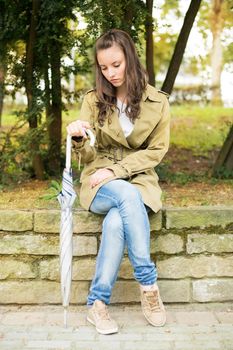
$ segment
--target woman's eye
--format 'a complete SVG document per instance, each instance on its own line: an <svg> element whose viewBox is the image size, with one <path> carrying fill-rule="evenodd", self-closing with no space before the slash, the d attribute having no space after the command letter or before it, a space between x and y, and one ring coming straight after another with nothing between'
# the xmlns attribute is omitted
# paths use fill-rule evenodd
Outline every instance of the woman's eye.
<svg viewBox="0 0 233 350"><path fill-rule="evenodd" d="M119 63L118 65L114 65L114 67L119 67L120 65Z"/></svg>

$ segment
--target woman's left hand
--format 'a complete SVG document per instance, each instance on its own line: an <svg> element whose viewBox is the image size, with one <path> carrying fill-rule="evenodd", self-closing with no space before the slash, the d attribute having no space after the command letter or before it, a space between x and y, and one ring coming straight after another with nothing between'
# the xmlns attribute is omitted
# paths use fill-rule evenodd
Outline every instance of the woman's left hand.
<svg viewBox="0 0 233 350"><path fill-rule="evenodd" d="M92 188L94 187L107 178L115 176L113 171L109 169L103 168L102 169L98 169L95 173L91 175L90 180L90 184Z"/></svg>

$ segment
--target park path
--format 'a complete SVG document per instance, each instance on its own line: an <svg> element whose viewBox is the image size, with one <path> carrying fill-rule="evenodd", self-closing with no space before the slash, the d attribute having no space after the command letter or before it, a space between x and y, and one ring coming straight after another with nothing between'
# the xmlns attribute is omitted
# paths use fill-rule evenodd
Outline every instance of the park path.
<svg viewBox="0 0 233 350"><path fill-rule="evenodd" d="M105 336L96 333L95 328L86 321L86 306L71 306L69 313L69 324L67 330L63 326L63 312L61 306L0 306L0 350L45 350L49 349L70 350L165 350L233 350L233 304L184 305L167 305L167 324L160 328L154 328L148 324L142 315L140 306L110 306L111 315L119 324L119 334Z"/></svg>

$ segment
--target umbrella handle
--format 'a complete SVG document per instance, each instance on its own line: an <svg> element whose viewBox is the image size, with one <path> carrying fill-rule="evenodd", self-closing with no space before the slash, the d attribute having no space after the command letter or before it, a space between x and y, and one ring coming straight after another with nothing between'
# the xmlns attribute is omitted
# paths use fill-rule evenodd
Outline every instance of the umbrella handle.
<svg viewBox="0 0 233 350"><path fill-rule="evenodd" d="M69 171L71 167L71 149L72 145L71 142L72 136L68 134L67 133L66 148L66 169Z"/></svg>
<svg viewBox="0 0 233 350"><path fill-rule="evenodd" d="M95 141L95 137L93 133L90 129L86 129L85 131L88 136L89 136L90 140L90 146L92 146L93 148Z"/></svg>
<svg viewBox="0 0 233 350"><path fill-rule="evenodd" d="M66 168L69 172L71 168L71 157L72 141L71 143L72 136L68 134L67 133L66 148ZM95 137L93 133L90 129L85 129L86 134L90 137L90 146L92 146L93 148L95 141Z"/></svg>

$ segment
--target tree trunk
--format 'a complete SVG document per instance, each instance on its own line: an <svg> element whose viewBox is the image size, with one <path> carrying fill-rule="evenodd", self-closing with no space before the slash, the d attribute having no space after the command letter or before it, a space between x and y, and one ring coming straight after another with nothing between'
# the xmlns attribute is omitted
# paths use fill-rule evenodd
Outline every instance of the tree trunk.
<svg viewBox="0 0 233 350"><path fill-rule="evenodd" d="M50 87L49 70L49 61L47 45L44 50L44 74L45 92L45 101L46 119L46 120L49 125L49 118L51 115L51 91Z"/></svg>
<svg viewBox="0 0 233 350"><path fill-rule="evenodd" d="M233 126L232 126L224 143L220 151L213 168L213 176L216 176L223 168L223 170L227 170L228 172L232 172L232 176L233 174Z"/></svg>
<svg viewBox="0 0 233 350"><path fill-rule="evenodd" d="M49 142L49 169L51 174L57 175L60 171L60 167L61 145L61 138L62 116L62 111L61 88L61 83L60 64L61 66L60 57L60 45L56 42L51 42L50 55L51 59L50 64L51 64L52 84L52 97L51 118L48 126Z"/></svg>
<svg viewBox="0 0 233 350"><path fill-rule="evenodd" d="M175 81L177 75L181 64L187 43L189 36L191 30L196 16L198 12L201 2L201 0L191 0L189 8L185 16L183 24L178 38L170 64L168 70L165 80L162 86L162 90L170 94L173 88Z"/></svg>
<svg viewBox="0 0 233 350"><path fill-rule="evenodd" d="M222 105L221 92L221 77L223 62L223 51L221 41L221 35L223 28L224 23L223 12L223 0L212 0L211 23L212 40L211 61L212 78L211 83L211 88L212 92L211 101L214 105Z"/></svg>
<svg viewBox="0 0 233 350"><path fill-rule="evenodd" d="M127 31L130 35L131 32L131 28L133 19L133 5L132 0L131 0L127 2L125 7L124 10L124 15L123 19L122 26L126 32Z"/></svg>
<svg viewBox="0 0 233 350"><path fill-rule="evenodd" d="M0 128L2 125L2 120L3 104L4 100L5 86L5 75L6 69L5 64L3 58L1 62L0 60Z"/></svg>
<svg viewBox="0 0 233 350"><path fill-rule="evenodd" d="M145 26L146 32L146 66L149 78L149 83L154 86L155 86L155 82L154 63L154 57L153 52L154 48L153 37L153 18L152 14L153 8L153 0L146 0L147 13Z"/></svg>
<svg viewBox="0 0 233 350"><path fill-rule="evenodd" d="M4 98L5 82L5 68L6 47L5 40L3 40L4 35L1 39L0 44L0 128L2 125L2 115ZM2 32L4 31L5 23L5 13L6 11L5 6L5 2L3 2L2 4L1 2L0 21L0 32Z"/></svg>
<svg viewBox="0 0 233 350"><path fill-rule="evenodd" d="M33 49L35 44L36 36L36 30L37 16L39 8L40 0L32 0L32 10L28 41L27 41L26 45L26 62L25 66L26 74L26 91L28 103L28 112L29 118L28 116L29 125L30 129L37 129L37 116L33 110L34 105L33 96L33 78L34 60L34 56ZM44 168L43 164L42 159L39 153L39 143L32 141L30 146L32 151L32 161L33 167L35 174L38 179L44 179Z"/></svg>

